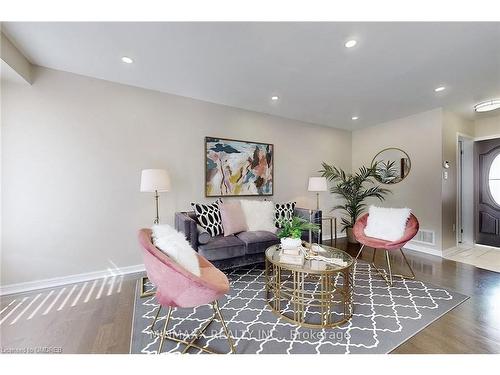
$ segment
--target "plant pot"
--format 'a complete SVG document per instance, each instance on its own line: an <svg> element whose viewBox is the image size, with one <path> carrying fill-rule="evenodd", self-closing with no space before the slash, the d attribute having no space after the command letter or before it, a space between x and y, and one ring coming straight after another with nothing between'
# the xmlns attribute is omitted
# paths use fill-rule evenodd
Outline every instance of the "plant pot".
<svg viewBox="0 0 500 375"><path fill-rule="evenodd" d="M289 249L295 249L302 245L302 240L299 238L293 238L287 237L285 238L281 238L281 245L282 249L288 250Z"/></svg>
<svg viewBox="0 0 500 375"><path fill-rule="evenodd" d="M349 228L348 226L347 231L347 239L349 243L351 243L355 244L359 243L356 239L353 233L353 228Z"/></svg>

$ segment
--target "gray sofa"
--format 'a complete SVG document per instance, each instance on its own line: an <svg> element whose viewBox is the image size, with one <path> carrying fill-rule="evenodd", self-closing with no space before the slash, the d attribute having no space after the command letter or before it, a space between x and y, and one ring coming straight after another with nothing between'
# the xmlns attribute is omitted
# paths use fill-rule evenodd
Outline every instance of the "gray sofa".
<svg viewBox="0 0 500 375"><path fill-rule="evenodd" d="M265 231L242 232L235 235L231 235L226 237L222 235L211 237L199 226L194 211L188 212L177 212L175 215L175 228L179 231L183 232L193 248L220 269L225 269L264 262L264 251L271 245L279 243L279 240L276 234ZM294 215L301 217L309 221L311 209L295 208ZM312 215L313 221L321 226L322 218L321 210L312 210ZM302 235L303 240L309 240L309 232L305 231ZM317 234L313 234L313 242L317 241Z"/></svg>

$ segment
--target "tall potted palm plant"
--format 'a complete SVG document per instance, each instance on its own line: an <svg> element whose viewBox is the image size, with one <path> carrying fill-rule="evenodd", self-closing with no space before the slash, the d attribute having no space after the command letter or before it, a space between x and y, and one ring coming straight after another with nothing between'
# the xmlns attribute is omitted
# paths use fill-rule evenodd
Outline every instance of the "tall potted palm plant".
<svg viewBox="0 0 500 375"><path fill-rule="evenodd" d="M357 242L353 235L352 230L354 224L366 207L365 200L371 197L377 198L381 201L385 200L385 195L391 191L379 185L375 185L374 178L376 174L375 168L361 167L355 174L347 173L341 169L323 162L322 165L323 169L319 171L328 180L335 184L330 188L330 193L338 195L346 201L342 204L337 205L331 210L339 210L344 211L347 215L341 219L342 226L342 230L346 230L348 241L352 243Z"/></svg>

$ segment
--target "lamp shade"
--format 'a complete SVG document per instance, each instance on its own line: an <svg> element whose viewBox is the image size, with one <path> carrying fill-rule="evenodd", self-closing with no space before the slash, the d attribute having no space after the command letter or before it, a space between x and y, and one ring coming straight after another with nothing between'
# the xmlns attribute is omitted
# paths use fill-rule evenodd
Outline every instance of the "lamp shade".
<svg viewBox="0 0 500 375"><path fill-rule="evenodd" d="M166 170L160 169L146 169L141 171L141 175L140 192L154 192L156 191L161 192L168 192L170 189L170 179Z"/></svg>
<svg viewBox="0 0 500 375"><path fill-rule="evenodd" d="M314 192L318 192L327 191L327 181L325 177L309 177L308 190L309 191Z"/></svg>

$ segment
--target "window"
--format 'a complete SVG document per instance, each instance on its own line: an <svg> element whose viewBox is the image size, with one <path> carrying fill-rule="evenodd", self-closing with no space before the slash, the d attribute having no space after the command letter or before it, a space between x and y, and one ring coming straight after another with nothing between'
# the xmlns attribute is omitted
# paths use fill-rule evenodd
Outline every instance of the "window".
<svg viewBox="0 0 500 375"><path fill-rule="evenodd" d="M494 159L490 166L488 180L489 178L489 187L490 193L495 203L500 206L500 153Z"/></svg>

